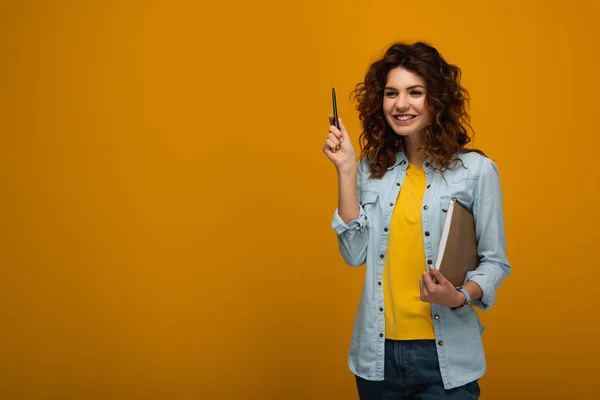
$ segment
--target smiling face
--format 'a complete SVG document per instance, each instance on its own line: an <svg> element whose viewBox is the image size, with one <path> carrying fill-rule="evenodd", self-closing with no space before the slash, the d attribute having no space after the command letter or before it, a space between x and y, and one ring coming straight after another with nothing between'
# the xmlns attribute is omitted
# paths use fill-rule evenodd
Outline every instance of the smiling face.
<svg viewBox="0 0 600 400"><path fill-rule="evenodd" d="M418 75L400 66L389 71L387 78L386 86L384 90L383 109L387 122L391 126L395 133L412 141L420 142L424 141L425 129L432 119L433 111L426 105L426 89L424 80Z"/></svg>

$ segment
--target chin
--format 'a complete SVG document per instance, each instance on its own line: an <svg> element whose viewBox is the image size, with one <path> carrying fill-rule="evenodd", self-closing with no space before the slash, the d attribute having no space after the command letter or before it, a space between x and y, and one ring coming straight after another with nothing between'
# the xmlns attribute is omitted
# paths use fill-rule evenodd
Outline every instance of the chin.
<svg viewBox="0 0 600 400"><path fill-rule="evenodd" d="M393 129L395 133L399 136L406 138L407 137L414 135L415 131L413 129L407 130L403 130Z"/></svg>

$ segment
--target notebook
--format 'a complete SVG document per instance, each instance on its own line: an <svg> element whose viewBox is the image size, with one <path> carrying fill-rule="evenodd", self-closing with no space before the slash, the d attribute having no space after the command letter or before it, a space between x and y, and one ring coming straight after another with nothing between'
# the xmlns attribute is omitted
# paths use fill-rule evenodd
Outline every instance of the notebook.
<svg viewBox="0 0 600 400"><path fill-rule="evenodd" d="M437 259L434 266L455 286L459 286L463 284L465 280L467 272L474 270L479 264L478 245L475 232L475 223L473 214L465 205L455 198L452 198L449 202L448 209L441 236Z"/></svg>

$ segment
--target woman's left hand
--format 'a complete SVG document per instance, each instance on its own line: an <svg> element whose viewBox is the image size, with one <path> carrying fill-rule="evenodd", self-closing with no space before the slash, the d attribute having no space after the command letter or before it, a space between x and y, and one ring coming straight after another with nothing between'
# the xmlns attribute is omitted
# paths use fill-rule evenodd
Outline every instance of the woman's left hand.
<svg viewBox="0 0 600 400"><path fill-rule="evenodd" d="M462 293L455 288L453 284L448 281L438 269L431 267L428 272L424 272L421 279L419 280L420 286L420 296L422 301L441 305L449 307L457 307L464 303L465 297ZM434 277L437 282L432 281Z"/></svg>

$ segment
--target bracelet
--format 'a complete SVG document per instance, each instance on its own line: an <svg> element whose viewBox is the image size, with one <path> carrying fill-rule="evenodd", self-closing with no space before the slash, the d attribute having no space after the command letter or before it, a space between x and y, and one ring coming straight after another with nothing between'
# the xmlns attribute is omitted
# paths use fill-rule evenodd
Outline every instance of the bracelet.
<svg viewBox="0 0 600 400"><path fill-rule="evenodd" d="M462 308L467 305L471 304L472 301L470 296L468 292L461 286L456 287L457 290L464 294L465 298L465 302L460 305L456 307L451 308L454 310L456 310Z"/></svg>

